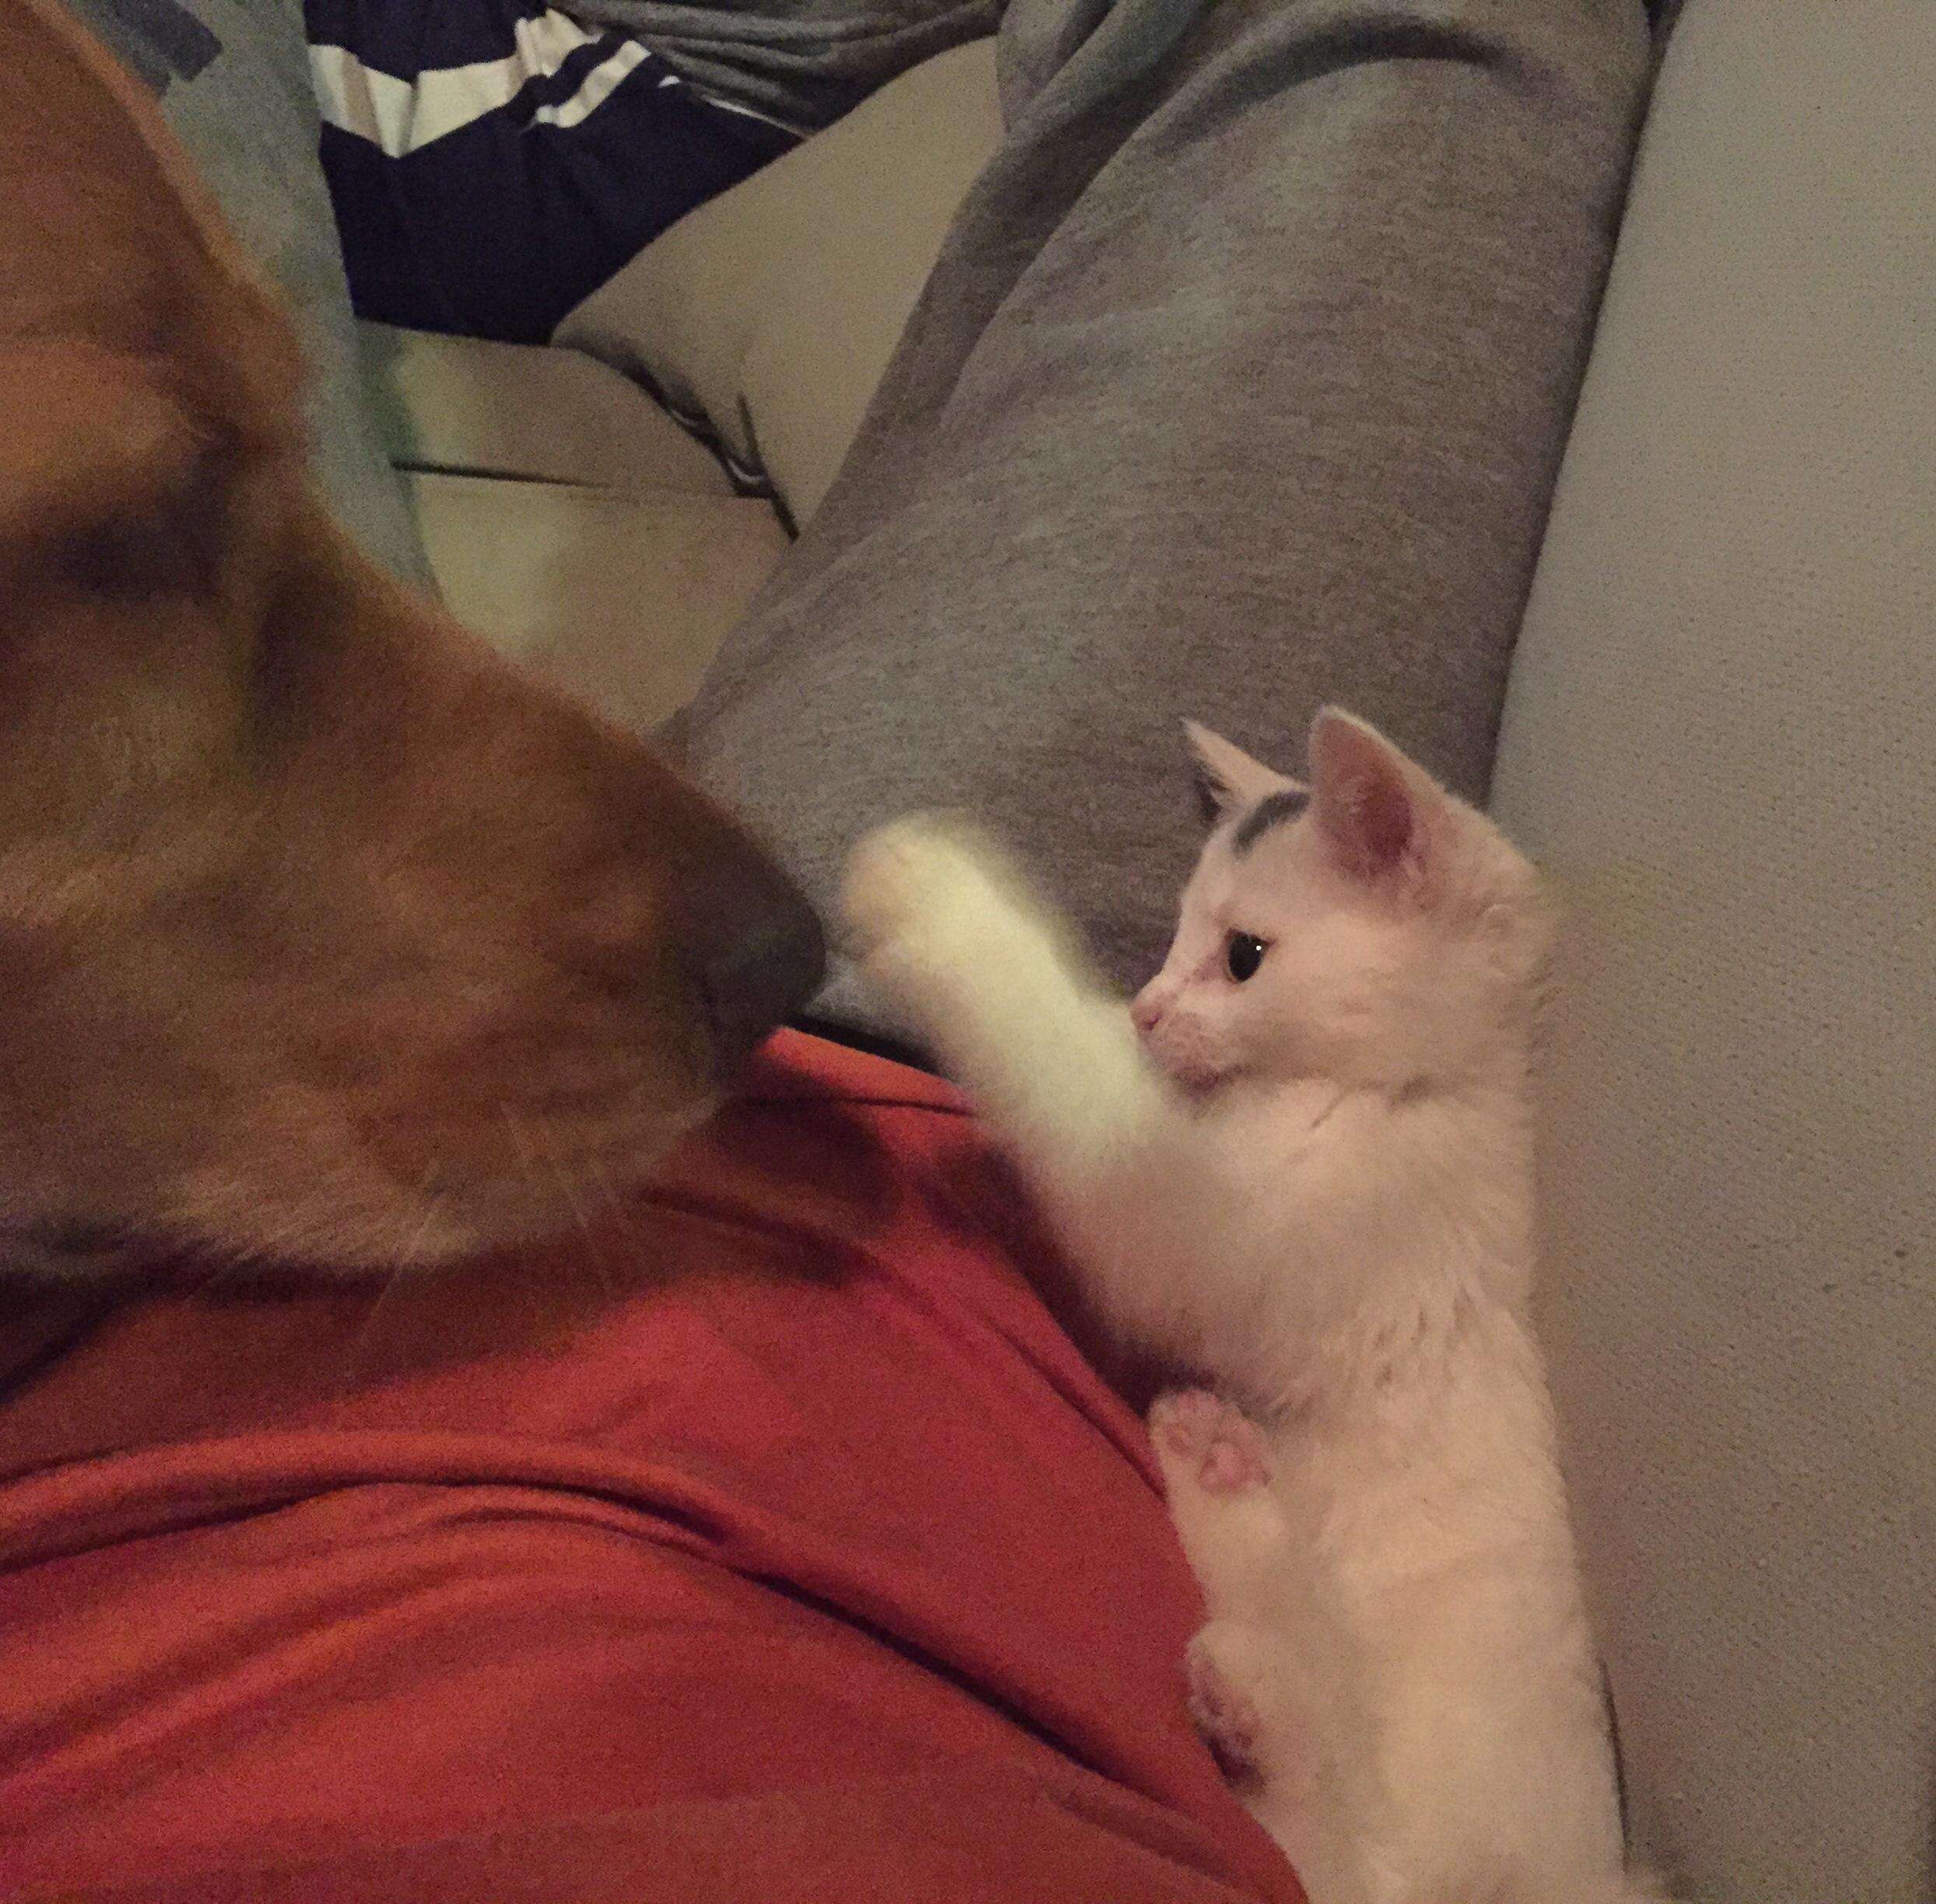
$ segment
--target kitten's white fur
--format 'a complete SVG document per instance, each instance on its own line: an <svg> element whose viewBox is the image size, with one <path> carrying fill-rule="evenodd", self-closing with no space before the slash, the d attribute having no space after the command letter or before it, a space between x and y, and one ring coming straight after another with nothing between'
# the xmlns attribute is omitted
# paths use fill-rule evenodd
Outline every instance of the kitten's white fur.
<svg viewBox="0 0 1936 1904"><path fill-rule="evenodd" d="M1483 815L1447 793L1368 726L1329 709L1313 725L1308 807L1239 840L1245 817L1296 785L1199 728L1190 737L1224 815L1186 891L1171 953L1129 1013L1092 982L1076 948L985 841L945 821L908 821L863 842L849 870L845 908L872 978L898 1003L1014 1150L1109 1320L1130 1340L1208 1378L1238 1407L1171 1397L1152 1416L1175 1517L1210 1613L1189 1663L1201 1715L1255 1769L1250 1801L1321 1904L1610 1904L1651 1894L1624 1877L1609 1748L1542 1365L1526 1311L1534 1260L1528 1038L1549 921L1533 870ZM1255 974L1240 983L1226 961L1233 931L1268 942Z"/></svg>

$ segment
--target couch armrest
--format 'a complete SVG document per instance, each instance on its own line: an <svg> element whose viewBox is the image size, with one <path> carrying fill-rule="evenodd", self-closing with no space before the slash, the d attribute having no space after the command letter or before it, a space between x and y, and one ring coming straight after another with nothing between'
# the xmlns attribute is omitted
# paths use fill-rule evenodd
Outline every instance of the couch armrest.
<svg viewBox="0 0 1936 1904"><path fill-rule="evenodd" d="M1553 1368L1590 1578L1597 1587L1640 1843L1709 1904L1931 1895L1931 1719L1935 1709L1936 1311L1935 1048L1928 1030L1936 981L1936 254L1928 184L1936 169L1936 12L1906 0L1841 11L1689 0L1666 51L1511 680L1494 784L1494 810L1558 879L1576 920L1546 1044Z"/></svg>
<svg viewBox="0 0 1936 1904"><path fill-rule="evenodd" d="M575 352L420 332L366 322L358 326L359 340L387 454L398 469L729 497L732 486L718 461L646 394L607 366Z"/></svg>
<svg viewBox="0 0 1936 1904"><path fill-rule="evenodd" d="M656 385L677 407L705 415L734 459L765 471L796 522L811 516L831 481L928 275L957 207L1000 136L992 39L957 47L907 72L835 125L673 227L565 320L555 338Z"/></svg>
<svg viewBox="0 0 1936 1904"><path fill-rule="evenodd" d="M436 472L408 472L405 478L425 548L446 602L458 618L502 653L526 663L634 732L656 728L684 707L726 635L787 547L786 537L768 504L758 499L508 480Z"/></svg>

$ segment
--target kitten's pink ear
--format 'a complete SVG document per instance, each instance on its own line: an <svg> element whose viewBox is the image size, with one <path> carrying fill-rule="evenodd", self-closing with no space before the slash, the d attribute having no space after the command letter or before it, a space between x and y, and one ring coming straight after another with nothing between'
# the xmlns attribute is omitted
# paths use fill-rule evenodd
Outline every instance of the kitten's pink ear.
<svg viewBox="0 0 1936 1904"><path fill-rule="evenodd" d="M1313 723L1309 745L1313 806L1321 833L1340 867L1353 876L1376 880L1404 873L1420 884L1429 867L1434 823L1444 798L1426 775L1371 726L1340 709L1327 706Z"/></svg>
<svg viewBox="0 0 1936 1904"><path fill-rule="evenodd" d="M1221 815L1248 809L1272 793L1301 789L1299 782L1264 765L1231 742L1194 721L1185 721L1184 726L1197 772L1198 785L1213 814Z"/></svg>

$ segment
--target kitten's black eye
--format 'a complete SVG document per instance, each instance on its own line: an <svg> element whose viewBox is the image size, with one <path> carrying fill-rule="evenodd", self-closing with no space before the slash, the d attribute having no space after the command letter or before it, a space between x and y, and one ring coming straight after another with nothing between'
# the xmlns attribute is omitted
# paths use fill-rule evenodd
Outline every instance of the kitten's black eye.
<svg viewBox="0 0 1936 1904"><path fill-rule="evenodd" d="M1268 949L1268 943L1249 933L1232 931L1227 938L1226 957L1227 967L1232 979L1241 984L1255 975Z"/></svg>

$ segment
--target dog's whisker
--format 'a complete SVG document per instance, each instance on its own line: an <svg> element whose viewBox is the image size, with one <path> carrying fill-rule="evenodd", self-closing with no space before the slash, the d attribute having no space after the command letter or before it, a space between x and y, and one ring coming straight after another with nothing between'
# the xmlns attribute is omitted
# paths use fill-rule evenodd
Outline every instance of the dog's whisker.
<svg viewBox="0 0 1936 1904"><path fill-rule="evenodd" d="M527 1177L534 1189L540 1188L538 1167L541 1164L544 1176L571 1210L576 1225L582 1233L590 1235L593 1227L573 1178L553 1146L537 1141L544 1132L542 1125L534 1129L524 1122L507 1102L500 1106L518 1149Z"/></svg>
<svg viewBox="0 0 1936 1904"><path fill-rule="evenodd" d="M191 1295L197 1300L211 1296L223 1286L260 1269L263 1260L261 1252L254 1248L232 1244L210 1245L205 1244L198 1246L196 1253L209 1264L206 1273L196 1278L190 1290Z"/></svg>
<svg viewBox="0 0 1936 1904"><path fill-rule="evenodd" d="M401 1252L401 1263L406 1269L415 1267L421 1260L425 1243L439 1217L443 1213L446 1199L436 1188L445 1169L443 1158L434 1158L424 1173L418 1189L425 1205L423 1216Z"/></svg>
<svg viewBox="0 0 1936 1904"><path fill-rule="evenodd" d="M535 1159L525 1125L513 1107L507 1101L500 1101L499 1108L527 1185L534 1191L538 1188Z"/></svg>
<svg viewBox="0 0 1936 1904"><path fill-rule="evenodd" d="M534 1191L541 1189L538 1166L570 1210L576 1229L590 1247L581 1255L586 1274L595 1274L605 1295L615 1295L618 1289L609 1262L605 1259L597 1231L569 1172L551 1146L538 1142L541 1132L526 1122L509 1102L501 1101L499 1107L528 1181Z"/></svg>
<svg viewBox="0 0 1936 1904"><path fill-rule="evenodd" d="M607 1213L605 1233L633 1246L627 1258L631 1273L625 1279L635 1283L638 1249L647 1234L635 1201L622 1195L599 1156L588 1152L584 1160L586 1174L598 1188Z"/></svg>
<svg viewBox="0 0 1936 1904"><path fill-rule="evenodd" d="M546 1159L549 1174L556 1185L561 1195L571 1208L576 1223L581 1234L589 1236L593 1234L593 1227L584 1204L570 1175L555 1155L548 1153Z"/></svg>
<svg viewBox="0 0 1936 1904"><path fill-rule="evenodd" d="M604 1293L608 1296L616 1295L618 1286L607 1256L601 1232L593 1224L572 1179L561 1160L554 1155L547 1157L551 1174L565 1201L570 1205L578 1230L589 1247L583 1254L588 1270L595 1274ZM588 1180L581 1175L580 1183Z"/></svg>
<svg viewBox="0 0 1936 1904"><path fill-rule="evenodd" d="M607 1209L615 1215L624 1216L626 1206L600 1159L593 1153L587 1152L582 1162L587 1181L594 1184Z"/></svg>
<svg viewBox="0 0 1936 1904"><path fill-rule="evenodd" d="M435 1158L423 1173L418 1191L424 1205L422 1216L398 1251L397 1266L389 1272L351 1340L344 1359L343 1375L346 1380L354 1375L366 1351L374 1343L379 1318L393 1292L422 1261L425 1243L443 1210L445 1198L434 1188L444 1170L443 1159Z"/></svg>
<svg viewBox="0 0 1936 1904"><path fill-rule="evenodd" d="M190 1291L191 1297L198 1299L213 1295L221 1285L241 1272L247 1260L239 1255L230 1259L217 1262L204 1274L196 1279Z"/></svg>
<svg viewBox="0 0 1936 1904"><path fill-rule="evenodd" d="M345 1383L355 1375L363 1354L374 1342L377 1321L390 1295L405 1279L407 1271L401 1267L388 1274L352 1337L344 1356L341 1374Z"/></svg>

